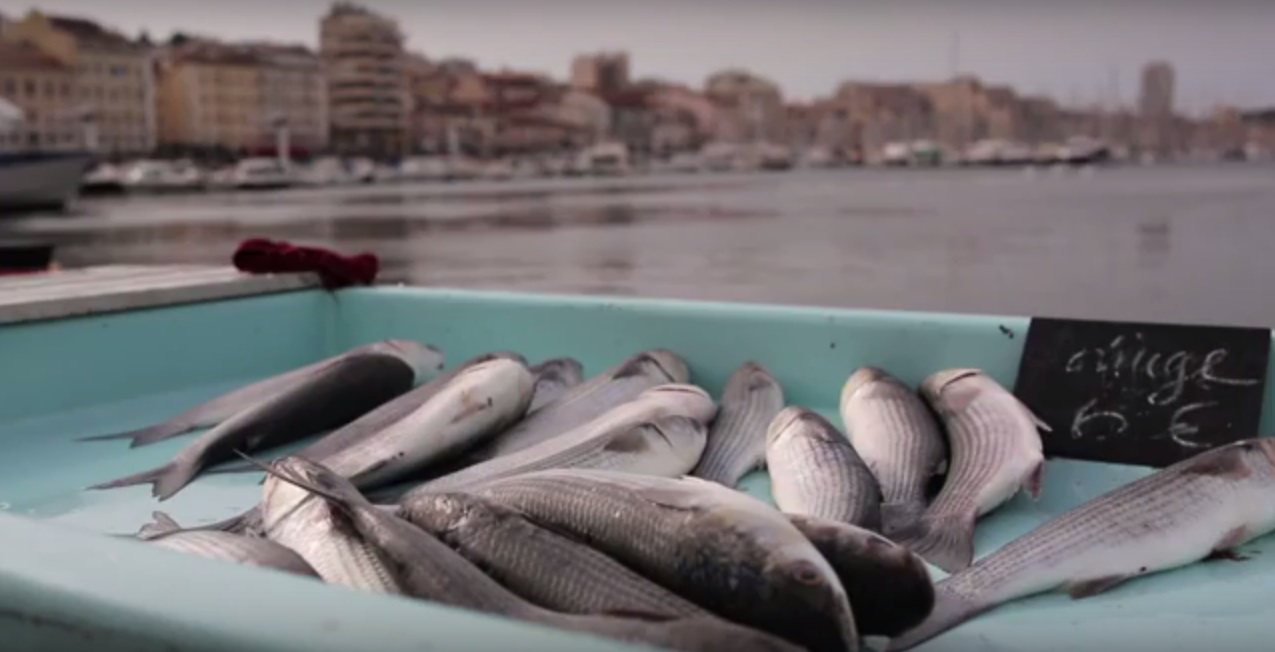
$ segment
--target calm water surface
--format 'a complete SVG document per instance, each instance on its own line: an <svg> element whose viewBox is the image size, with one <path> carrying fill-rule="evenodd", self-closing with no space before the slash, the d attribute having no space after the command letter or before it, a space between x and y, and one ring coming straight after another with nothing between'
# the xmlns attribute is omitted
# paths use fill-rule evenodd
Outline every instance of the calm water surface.
<svg viewBox="0 0 1275 652"><path fill-rule="evenodd" d="M382 257L384 280L454 287L677 297L841 306L1264 325L1275 324L1275 167L1233 167L1116 168L1067 173L1012 170L867 170L458 184L425 184L171 197L87 199L69 216L40 216L0 223L0 239L7 233L38 234L60 243L59 258L67 265L115 263L228 263L236 244L246 237L271 237L334 247L345 252L372 251Z"/></svg>

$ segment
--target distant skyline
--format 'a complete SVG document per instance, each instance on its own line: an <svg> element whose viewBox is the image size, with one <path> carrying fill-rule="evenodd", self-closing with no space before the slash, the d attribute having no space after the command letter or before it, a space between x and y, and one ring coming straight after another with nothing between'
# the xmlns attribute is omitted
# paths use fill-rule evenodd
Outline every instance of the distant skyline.
<svg viewBox="0 0 1275 652"><path fill-rule="evenodd" d="M779 83L788 99L807 100L832 93L841 81L914 81L947 79L954 72L977 75L990 83L1008 84L1025 94L1045 94L1066 105L1136 105L1140 68L1154 58L1170 61L1176 72L1176 107L1196 115L1219 103L1251 107L1275 106L1275 41L1268 32L1275 23L1275 2L1269 0L1163 1L1031 0L895 0L889 3L860 0L642 0L365 0L361 4L398 20L409 48L433 59L456 56L473 59L482 67L538 71L566 80L573 55L600 50L628 50L634 77L653 77L699 86L708 74L726 68L745 68ZM30 8L91 18L134 36L144 29L159 40L177 30L226 39L272 39L317 45L318 21L332 3L326 0L0 0L0 13L18 18Z"/></svg>

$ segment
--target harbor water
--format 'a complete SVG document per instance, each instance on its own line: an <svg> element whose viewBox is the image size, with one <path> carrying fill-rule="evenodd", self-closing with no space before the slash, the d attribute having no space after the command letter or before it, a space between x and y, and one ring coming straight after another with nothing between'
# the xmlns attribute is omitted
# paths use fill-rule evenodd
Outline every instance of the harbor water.
<svg viewBox="0 0 1275 652"><path fill-rule="evenodd" d="M1275 321L1275 303L1268 299L1275 268L1275 168L1257 165L1063 169L846 170L359 186L338 188L81 199L70 214L31 216L0 221L0 238L33 236L55 242L63 266L121 263L228 263L236 244L247 237L268 237L380 255L383 280L425 285L524 291L616 294L837 306L1271 326Z"/></svg>

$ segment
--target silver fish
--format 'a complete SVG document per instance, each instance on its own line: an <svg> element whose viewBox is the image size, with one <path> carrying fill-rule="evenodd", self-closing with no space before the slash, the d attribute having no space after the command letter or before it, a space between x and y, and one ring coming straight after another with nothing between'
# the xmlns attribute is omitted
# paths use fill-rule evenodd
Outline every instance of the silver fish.
<svg viewBox="0 0 1275 652"><path fill-rule="evenodd" d="M931 563L952 574L970 565L974 554L973 537L976 518L993 511L1025 487L1034 499L1039 495L1044 460L1038 428L1049 429L1013 395L981 371L974 369L952 369L933 374L922 383L922 393L946 426L950 449L950 468L942 489L914 528L896 532L895 538Z"/></svg>
<svg viewBox="0 0 1275 652"><path fill-rule="evenodd" d="M692 475L734 488L746 473L763 465L765 460L766 428L785 405L782 387L761 364L749 361L745 363L730 376L723 390L719 412L709 432L706 450Z"/></svg>
<svg viewBox="0 0 1275 652"><path fill-rule="evenodd" d="M807 647L813 652L858 650L860 642L848 600L832 568L807 539L780 512L745 494L699 478L672 479L613 472L571 469L534 472L472 487L466 491L500 502L527 515L532 521L577 538L652 580L722 617L758 628Z"/></svg>
<svg viewBox="0 0 1275 652"><path fill-rule="evenodd" d="M921 517L928 504L930 483L943 472L946 461L946 445L938 424L918 394L896 378L876 367L861 367L850 375L843 387L840 398L840 412L848 439L878 481L882 494L881 516L883 533L887 535L914 525Z"/></svg>
<svg viewBox="0 0 1275 652"><path fill-rule="evenodd" d="M498 614L534 623L626 641L691 652L798 652L797 648L772 636L713 617L691 617L668 621L559 613L536 606L506 589L447 545L393 513L369 504L348 481L323 467L299 458L287 458L275 464L272 474L301 485L313 498L326 501L332 509L344 511L350 534L375 548L380 559L389 560L394 571L394 583L404 594L458 607Z"/></svg>
<svg viewBox="0 0 1275 652"><path fill-rule="evenodd" d="M367 352L343 358L314 373L303 382L238 414L201 435L176 455L172 461L160 467L94 486L89 489L103 489L152 483L152 494L162 501L169 498L196 478L203 469L232 458L235 451L250 452L290 442L305 436L339 427L410 389L419 373L431 370L437 355L418 344L404 349L392 348L382 352Z"/></svg>
<svg viewBox="0 0 1275 652"><path fill-rule="evenodd" d="M561 357L547 360L529 369L536 380L532 400L526 413L530 414L561 397L567 391L583 382L583 367L581 363L573 358Z"/></svg>
<svg viewBox="0 0 1275 652"><path fill-rule="evenodd" d="M324 581L366 591L398 594L403 592L398 570L353 524L349 513L307 489L273 475L268 475L263 486L261 512L265 537L294 551L308 563ZM300 458L289 457L272 464L275 468L293 472L317 482L329 482L330 473L321 477L306 473L314 465Z"/></svg>
<svg viewBox="0 0 1275 652"><path fill-rule="evenodd" d="M472 360L435 388L424 386L415 390L426 394L418 406L395 419L389 414L380 430L372 431L370 422L364 428L337 431L298 452L297 456L319 462L350 478L359 488L373 488L400 480L421 468L450 457L499 430L522 414L529 399L533 381L519 355L499 353ZM238 516L197 528L258 535L261 529L261 514L259 505ZM142 535L152 527L148 524L141 529Z"/></svg>
<svg viewBox="0 0 1275 652"><path fill-rule="evenodd" d="M770 474L772 495L778 508L786 513L807 515L857 525L871 529L879 529L881 494L875 478L845 436L823 417L808 409L792 406L780 411L767 430L766 460Z"/></svg>
<svg viewBox="0 0 1275 652"><path fill-rule="evenodd" d="M846 523L799 515L789 515L790 520L814 545L835 570L849 598L856 622L863 636L896 636L917 625L932 612L935 599L934 587L928 570L923 560L903 547L874 532Z"/></svg>
<svg viewBox="0 0 1275 652"><path fill-rule="evenodd" d="M647 390L634 399L569 432L511 454L491 459L420 485L410 493L455 490L477 482L483 482L533 471L557 468L586 468L620 470L634 473L675 477L691 470L703 451L706 435L704 423L712 418L716 408L710 396L700 388L688 385L664 385Z"/></svg>
<svg viewBox="0 0 1275 652"><path fill-rule="evenodd" d="M339 361L365 353L389 353L396 350L402 352L416 351L405 356L419 361L417 380L424 380L441 371L444 365L444 356L438 349L409 340L387 340L358 347L339 355L253 383L195 406L163 422L131 431L79 438L78 441L93 441L131 439L130 447L135 448L162 441L196 430L213 427L248 409L274 398L286 391L300 385Z"/></svg>
<svg viewBox="0 0 1275 652"><path fill-rule="evenodd" d="M405 500L401 516L432 534L455 549L511 591L545 608L568 613L641 613L670 618L709 615L706 611L634 572L610 557L580 542L535 524L516 511L487 499L464 493L438 493Z"/></svg>
<svg viewBox="0 0 1275 652"><path fill-rule="evenodd" d="M1260 438L1233 443L1205 452L1127 484L1065 512L937 584L937 603L932 615L922 625L891 642L889 650L903 650L934 637L1004 602L1061 588L1077 599L1101 593L1131 579L1191 564L1209 557L1235 557L1235 548L1275 530L1275 439Z"/></svg>
<svg viewBox="0 0 1275 652"><path fill-rule="evenodd" d="M214 559L219 559L244 564L272 568L300 575L318 576L314 569L291 549L264 539L247 537L224 532L188 530L182 528L175 522L169 519L161 525L167 530L157 531L145 540L160 547Z"/></svg>
<svg viewBox="0 0 1275 652"><path fill-rule="evenodd" d="M474 462L513 453L571 430L601 415L616 406L631 400L643 391L655 386L670 383L686 383L689 377L687 366L677 355L665 350L652 350L631 357L619 365L570 389L557 400L526 418L467 456Z"/></svg>

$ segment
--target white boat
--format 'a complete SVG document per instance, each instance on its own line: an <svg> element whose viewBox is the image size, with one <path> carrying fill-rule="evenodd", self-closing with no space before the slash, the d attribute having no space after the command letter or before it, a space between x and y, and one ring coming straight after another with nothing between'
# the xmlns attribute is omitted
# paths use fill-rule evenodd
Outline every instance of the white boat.
<svg viewBox="0 0 1275 652"><path fill-rule="evenodd" d="M450 171L449 161L445 158L434 156L415 156L405 159L400 166L400 178L404 181L410 182L443 181L448 178Z"/></svg>
<svg viewBox="0 0 1275 652"><path fill-rule="evenodd" d="M507 160L499 159L489 162L483 165L481 175L484 180L495 181L505 181L514 177L514 168Z"/></svg>
<svg viewBox="0 0 1275 652"><path fill-rule="evenodd" d="M334 157L323 157L313 161L307 165L299 166L296 175L296 180L298 184L307 186L318 187L351 185L359 182L347 168L345 164L341 159Z"/></svg>
<svg viewBox="0 0 1275 652"><path fill-rule="evenodd" d="M628 146L618 142L604 142L592 146L582 151L577 157L576 168L583 174L601 176L613 176L625 174L629 172Z"/></svg>
<svg viewBox="0 0 1275 652"><path fill-rule="evenodd" d="M83 177L81 183L81 195L105 195L118 194L124 192L123 178L123 171L120 166L108 163L99 163L91 168Z"/></svg>
<svg viewBox="0 0 1275 652"><path fill-rule="evenodd" d="M189 161L172 162L153 160L142 160L127 166L120 175L120 182L127 192L152 193L178 192L200 190L206 186L207 179L203 171Z"/></svg>
<svg viewBox="0 0 1275 652"><path fill-rule="evenodd" d="M70 151L27 150L12 152L0 152L0 212L48 209L64 209L78 196L82 178L91 161L91 155L85 152ZM14 128L24 120L24 113L17 107L0 97L0 134Z"/></svg>
<svg viewBox="0 0 1275 652"><path fill-rule="evenodd" d="M297 176L277 159L261 157L240 160L234 167L218 172L213 178L213 184L220 187L241 190L259 190L278 189L290 187L297 183Z"/></svg>

